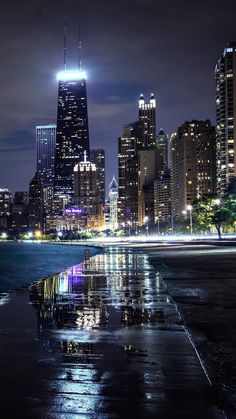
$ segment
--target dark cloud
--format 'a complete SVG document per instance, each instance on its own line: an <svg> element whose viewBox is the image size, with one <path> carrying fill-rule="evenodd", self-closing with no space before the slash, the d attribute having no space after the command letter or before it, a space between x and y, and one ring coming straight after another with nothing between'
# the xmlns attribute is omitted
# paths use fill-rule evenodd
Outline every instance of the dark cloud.
<svg viewBox="0 0 236 419"><path fill-rule="evenodd" d="M108 177L112 176L116 167L117 137L121 134L123 125L137 118L137 100L140 93L149 95L152 90L157 97L158 108L157 113L158 126L171 134L185 119L198 118L211 118L214 123L214 68L216 61L229 40L236 39L236 28L235 24L236 2L232 0L226 0L220 3L210 0L191 2L184 0L159 1L155 0L89 0L82 2L71 0L64 2L53 0L26 0L22 2L13 0L2 4L0 18L0 46L1 56L0 79L0 187L3 182L13 189L26 188L26 183L35 169L35 155L33 147L35 125L43 123L55 122L56 116L57 84L55 77L56 72L61 69L63 58L63 18L67 17L68 45L68 65L77 65L77 54L76 50L78 26L80 22L84 46L82 61L88 72L88 93L91 142L92 146L104 147L107 151L107 167ZM21 175L17 176L15 167L16 163Z"/></svg>
<svg viewBox="0 0 236 419"><path fill-rule="evenodd" d="M27 151L35 150L35 139L31 132L23 130L19 130L21 131L10 131L8 137L4 137L0 139L0 146L1 154L6 153L12 153L20 151L24 151L29 152Z"/></svg>

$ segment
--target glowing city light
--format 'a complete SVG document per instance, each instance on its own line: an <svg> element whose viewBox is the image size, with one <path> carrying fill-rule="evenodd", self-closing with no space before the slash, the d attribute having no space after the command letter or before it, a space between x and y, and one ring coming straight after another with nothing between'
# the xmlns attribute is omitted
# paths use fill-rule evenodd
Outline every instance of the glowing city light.
<svg viewBox="0 0 236 419"><path fill-rule="evenodd" d="M72 70L74 71L62 71L57 73L57 80L71 81L82 80L87 78L87 76L86 72L82 71L78 71Z"/></svg>
<svg viewBox="0 0 236 419"><path fill-rule="evenodd" d="M81 212L83 211L79 208L71 207L73 208L69 208L65 209L65 213L68 214L74 215L79 214L83 213Z"/></svg>

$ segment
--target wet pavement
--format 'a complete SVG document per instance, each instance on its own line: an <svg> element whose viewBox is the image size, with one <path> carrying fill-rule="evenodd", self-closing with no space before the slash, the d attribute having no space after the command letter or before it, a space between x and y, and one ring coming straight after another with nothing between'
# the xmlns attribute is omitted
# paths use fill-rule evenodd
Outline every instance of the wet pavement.
<svg viewBox="0 0 236 419"><path fill-rule="evenodd" d="M168 293L165 283L150 265L146 256L141 253L113 248L69 269L62 273L39 282L28 289L19 290L11 294L10 300L0 306L0 360L1 382L0 386L1 416L5 418L112 418L150 418L167 419L223 418L218 408L214 394L174 302Z"/></svg>

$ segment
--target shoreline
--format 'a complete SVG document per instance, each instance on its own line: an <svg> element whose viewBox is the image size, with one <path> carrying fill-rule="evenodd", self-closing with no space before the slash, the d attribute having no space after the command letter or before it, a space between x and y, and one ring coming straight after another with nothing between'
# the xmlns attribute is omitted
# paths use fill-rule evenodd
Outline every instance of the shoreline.
<svg viewBox="0 0 236 419"><path fill-rule="evenodd" d="M236 269L236 244L233 248L225 246L220 248L212 247L211 251L204 252L204 248L180 249L177 252L175 248L164 249L152 249L147 252L151 264L161 274L171 296L175 302L183 318L186 327L189 332L190 336L215 390L219 400L221 409L225 410L228 418L235 418L236 404L236 372L234 360L236 356L236 340L234 336L236 324L236 309L235 305L236 291L236 279L235 275Z"/></svg>

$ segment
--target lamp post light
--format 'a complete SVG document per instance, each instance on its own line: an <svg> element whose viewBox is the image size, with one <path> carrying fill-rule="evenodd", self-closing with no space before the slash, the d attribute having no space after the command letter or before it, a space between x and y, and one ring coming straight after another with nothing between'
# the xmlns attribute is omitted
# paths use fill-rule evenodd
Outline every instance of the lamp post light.
<svg viewBox="0 0 236 419"><path fill-rule="evenodd" d="M131 221L129 221L127 222L129 229L129 235L130 237L131 229Z"/></svg>
<svg viewBox="0 0 236 419"><path fill-rule="evenodd" d="M171 226L172 236L174 233L174 218L172 213L171 215L169 215L171 222Z"/></svg>
<svg viewBox="0 0 236 419"><path fill-rule="evenodd" d="M148 232L149 228L148 224L149 218L150 217L146 216L144 217L144 221L146 224L146 234L148 237L149 233Z"/></svg>
<svg viewBox="0 0 236 419"><path fill-rule="evenodd" d="M160 221L159 217L156 217L157 229L157 233L159 236L160 232Z"/></svg>
<svg viewBox="0 0 236 419"><path fill-rule="evenodd" d="M190 233L192 236L193 232L193 227L192 212L192 207L193 209L192 205L187 205L186 209L189 211L190 223Z"/></svg>

